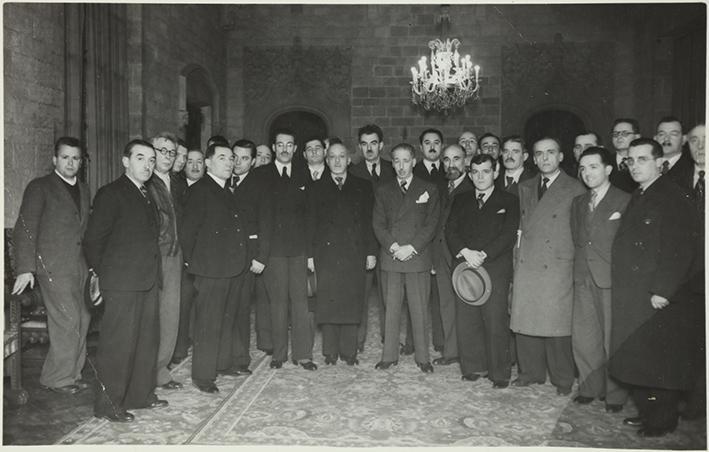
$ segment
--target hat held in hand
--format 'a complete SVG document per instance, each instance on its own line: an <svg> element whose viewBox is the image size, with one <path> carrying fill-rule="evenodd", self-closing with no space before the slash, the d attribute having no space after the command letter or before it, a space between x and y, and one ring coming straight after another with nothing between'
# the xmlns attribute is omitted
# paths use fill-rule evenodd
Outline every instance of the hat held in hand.
<svg viewBox="0 0 709 452"><path fill-rule="evenodd" d="M465 303L472 306L482 306L489 298L492 291L492 285L490 277L485 268L481 266L475 269L470 266L465 260L455 267L452 276L452 284L455 292L460 299Z"/></svg>

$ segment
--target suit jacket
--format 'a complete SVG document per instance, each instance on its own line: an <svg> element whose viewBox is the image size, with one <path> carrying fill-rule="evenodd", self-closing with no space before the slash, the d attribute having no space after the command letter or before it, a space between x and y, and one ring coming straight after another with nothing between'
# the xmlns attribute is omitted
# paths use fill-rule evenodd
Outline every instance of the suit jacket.
<svg viewBox="0 0 709 452"><path fill-rule="evenodd" d="M570 218L572 199L586 191L580 182L561 171L558 177L549 187L542 199L538 201L538 191L541 184L541 175L536 176L519 184L521 218L520 223L520 236L515 261L514 288L511 315L511 328L514 332L535 336L552 337L567 336L571 334L571 315L573 295L573 266L574 246L571 234Z"/></svg>
<svg viewBox="0 0 709 452"><path fill-rule="evenodd" d="M261 202L270 204L270 217L267 222L268 228L260 232L261 248L259 254L265 256L285 257L306 256L309 252L309 244L307 230L307 190L311 184L308 170L303 165L299 165L293 162L291 166L291 176L285 181L278 172L276 164L272 163L254 169L253 172L261 188Z"/></svg>
<svg viewBox="0 0 709 452"><path fill-rule="evenodd" d="M589 219L589 205L591 197L591 190L573 199L572 206L571 224L573 241L575 245L574 266L574 280L581 283L589 273L598 287L607 289L611 288L611 249L614 237L627 204L630 199L630 195L611 185L606 194L597 205Z"/></svg>
<svg viewBox="0 0 709 452"><path fill-rule="evenodd" d="M704 303L703 298L699 300L692 296L689 287L693 257L695 253L698 220L686 193L668 178L663 176L652 183L642 195L637 190L628 205L615 237L612 248L612 295L611 374L620 381L643 386L673 389L689 389L693 384L695 349L694 334L696 309L692 302ZM653 293L669 299L669 305L662 309L653 309L649 300Z"/></svg>
<svg viewBox="0 0 709 452"><path fill-rule="evenodd" d="M466 176L452 193L448 193L447 188L441 196L442 200L441 212L434 241L434 270L443 265L452 266L453 260L446 239L446 226L454 200L460 195L475 189L473 184L469 177Z"/></svg>
<svg viewBox="0 0 709 452"><path fill-rule="evenodd" d="M495 182L497 187L507 191L518 197L519 197L519 188L518 190L519 183L534 177L537 173L532 169L525 167L524 168L517 182L513 182L509 187L505 187L505 177L504 166L500 172Z"/></svg>
<svg viewBox="0 0 709 452"><path fill-rule="evenodd" d="M677 161L668 171L664 176L665 176L687 191L691 191L693 188L694 168L694 164L692 159L688 152L683 152Z"/></svg>
<svg viewBox="0 0 709 452"><path fill-rule="evenodd" d="M326 177L330 177L330 170L328 166L324 162L324 169L322 170L322 174L320 174L318 180L322 179ZM316 182L312 177L309 166L306 163L305 168L307 172L308 178L308 179L310 183Z"/></svg>
<svg viewBox="0 0 709 452"><path fill-rule="evenodd" d="M369 173L365 159L356 164L351 166L348 170L349 173L363 179L371 181L374 190L380 185L396 178L396 174L391 162L380 157L380 164L379 179L378 181Z"/></svg>
<svg viewBox="0 0 709 452"><path fill-rule="evenodd" d="M446 178L442 160L439 160L437 164L438 171L436 176L432 176L428 171L422 158L415 166L413 170L414 175L424 180L435 184L439 191L439 196L442 196L446 191L447 180Z"/></svg>
<svg viewBox="0 0 709 452"><path fill-rule="evenodd" d="M161 257L158 241L159 230L156 205L150 196L144 197L134 183L124 174L116 180L102 187L95 197L84 240L84 251L88 265L98 274L101 290L147 291L161 281Z"/></svg>
<svg viewBox="0 0 709 452"><path fill-rule="evenodd" d="M13 233L15 257L15 268L17 274L30 272L48 275L71 275L77 273L76 264L82 267L86 266L82 250L82 239L88 223L90 195L88 185L77 180L80 196L80 207L78 208L60 177L53 170L51 174L32 180L25 189L21 208Z"/></svg>
<svg viewBox="0 0 709 452"><path fill-rule="evenodd" d="M229 190L222 187L207 173L205 176L190 187L190 192L184 210L181 240L187 273L212 278L229 278L240 274L247 268L247 244L248 236L245 221L239 214L234 198Z"/></svg>
<svg viewBox="0 0 709 452"><path fill-rule="evenodd" d="M446 235L451 255L456 256L462 249L467 248L485 252L487 256L483 265L493 279L500 276L504 276L508 278L512 271L512 251L515 243L520 216L518 197L496 186L480 210L476 197L476 193L474 189L456 196L446 227Z"/></svg>
<svg viewBox="0 0 709 452"><path fill-rule="evenodd" d="M233 194L236 207L244 223L245 230L248 235L248 260L255 259L265 265L267 257L266 251L269 247L264 244L264 235L260 232L270 229L270 203L264 202L263 197L264 194L258 182L257 178L252 169L236 187L235 185Z"/></svg>
<svg viewBox="0 0 709 452"><path fill-rule="evenodd" d="M440 213L440 197L436 185L414 176L406 193L402 193L396 179L378 187L375 193L375 202L373 214L373 225L375 234L381 246L380 261L382 270L394 272L429 272L432 267L432 248L431 244L435 235ZM413 246L417 253L413 258L405 262L395 260L389 252L390 247L395 242L402 246L409 244Z"/></svg>
<svg viewBox="0 0 709 452"><path fill-rule="evenodd" d="M155 202L158 211L160 232L159 237L159 244L162 255L167 256L175 256L180 249L178 237L178 228L181 223L182 213L182 200L186 185L184 179L181 180L177 175L170 173L170 189L169 191L162 179L154 173L145 185Z"/></svg>
<svg viewBox="0 0 709 452"><path fill-rule="evenodd" d="M613 152L612 163L613 161L613 169L609 177L611 184L620 189L628 193L632 193L638 186L637 182L635 182L630 174L629 170L621 170L619 169L615 152Z"/></svg>

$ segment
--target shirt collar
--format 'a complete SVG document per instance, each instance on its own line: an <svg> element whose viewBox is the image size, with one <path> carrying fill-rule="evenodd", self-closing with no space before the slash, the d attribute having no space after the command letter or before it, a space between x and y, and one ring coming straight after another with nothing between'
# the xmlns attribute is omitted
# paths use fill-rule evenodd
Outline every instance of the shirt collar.
<svg viewBox="0 0 709 452"><path fill-rule="evenodd" d="M506 169L505 172L504 176L507 177L512 177L514 181L515 182L519 182L519 179L524 169L523 165L522 167L518 168L514 170L510 170Z"/></svg>
<svg viewBox="0 0 709 452"><path fill-rule="evenodd" d="M555 173L550 176L547 176L540 174L540 178L542 179L545 177L549 178L548 179L547 187L551 186L558 177L560 175L561 171L560 169L557 169Z"/></svg>
<svg viewBox="0 0 709 452"><path fill-rule="evenodd" d="M140 190L142 186L143 188L144 186L144 184L139 182L126 173L125 173L127 178Z"/></svg>
<svg viewBox="0 0 709 452"><path fill-rule="evenodd" d="M72 186L74 186L77 182L77 178L75 175L72 179L68 179L63 176L55 169L55 173L64 181L68 184Z"/></svg>
<svg viewBox="0 0 709 452"><path fill-rule="evenodd" d="M406 181L406 185L407 189L410 188L412 179L413 179L413 174L410 174L408 178L404 179ZM397 175L397 183L400 187L401 186L402 180Z"/></svg>
<svg viewBox="0 0 709 452"><path fill-rule="evenodd" d="M292 162L287 163L289 164L284 164L277 160L275 162L277 170L280 176L280 174L282 174L283 167L286 167L288 176L291 176L291 164Z"/></svg>
<svg viewBox="0 0 709 452"><path fill-rule="evenodd" d="M312 166L308 165L309 170L311 174L315 171L317 171L320 176L323 174L325 167L324 163L318 166Z"/></svg>
<svg viewBox="0 0 709 452"><path fill-rule="evenodd" d="M434 165L435 164L437 169L439 170L443 169L441 167L440 159L434 162L424 159L423 161L426 168L429 173L430 173L432 169L432 165Z"/></svg>
<svg viewBox="0 0 709 452"><path fill-rule="evenodd" d="M334 174L330 173L330 175L333 181L334 181L336 185L337 183L336 177L338 177L342 178L343 185L346 180L347 176L347 171L340 176L335 176Z"/></svg>
<svg viewBox="0 0 709 452"><path fill-rule="evenodd" d="M461 176L456 179L452 180L454 189L456 189L462 182L466 176L468 174L464 173Z"/></svg>
<svg viewBox="0 0 709 452"><path fill-rule="evenodd" d="M222 188L224 188L226 183L226 180L220 178L214 175L210 172L207 172L208 175Z"/></svg>
<svg viewBox="0 0 709 452"><path fill-rule="evenodd" d="M676 163L682 155L681 153L677 154L676 155L666 159L669 163L669 168L672 168Z"/></svg>
<svg viewBox="0 0 709 452"><path fill-rule="evenodd" d="M491 187L484 191L481 191L476 188L475 191L476 195L476 199L478 198L479 194L483 194L483 202L487 202L494 189L494 183Z"/></svg>
<svg viewBox="0 0 709 452"><path fill-rule="evenodd" d="M239 175L239 179L236 183L237 186L239 186L245 179L248 176L249 172L248 170L247 172L241 175Z"/></svg>
<svg viewBox="0 0 709 452"><path fill-rule="evenodd" d="M606 181L604 184L599 187L596 187L598 188L590 190L596 193L595 204L597 206L605 196L607 193L611 185L609 181Z"/></svg>
<svg viewBox="0 0 709 452"><path fill-rule="evenodd" d="M368 171L369 172L371 173L372 165L375 164L377 165L376 172L377 170L377 174L379 174L381 166L381 159L378 157L376 161L371 162L366 160L365 161Z"/></svg>
<svg viewBox="0 0 709 452"><path fill-rule="evenodd" d="M192 185L198 181L199 180L192 180L188 178L186 178L187 184L188 187Z"/></svg>

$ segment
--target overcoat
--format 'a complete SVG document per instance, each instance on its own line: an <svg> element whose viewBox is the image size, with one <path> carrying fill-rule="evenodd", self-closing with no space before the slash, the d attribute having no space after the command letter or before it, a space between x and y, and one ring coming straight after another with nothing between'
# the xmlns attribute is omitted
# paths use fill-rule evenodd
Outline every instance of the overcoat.
<svg viewBox="0 0 709 452"><path fill-rule="evenodd" d="M574 251L570 222L572 199L586 191L580 182L561 171L555 181L551 184L541 200L538 200L538 190L541 185L541 175L519 183L520 205L520 229L515 259L515 269L513 283L513 297L511 309L511 328L513 332L532 336L553 337L569 336L571 332L571 321L573 294L573 282L572 278Z"/></svg>
<svg viewBox="0 0 709 452"><path fill-rule="evenodd" d="M366 255L377 256L378 246L373 232L371 218L374 199L371 183L351 174L347 175L341 191L333 179L329 174L314 182L309 193L309 227L311 247L318 279L316 298L315 317L318 324L326 323L337 324L358 324L361 320L364 300Z"/></svg>
<svg viewBox="0 0 709 452"><path fill-rule="evenodd" d="M697 241L698 219L686 193L668 177L662 175L641 194L638 189L633 195L614 239L612 251L612 324L610 370L612 376L623 382L641 386L671 389L690 389L693 383L694 343L693 298L688 284ZM670 304L662 309L653 309L650 300L652 293L669 299Z"/></svg>

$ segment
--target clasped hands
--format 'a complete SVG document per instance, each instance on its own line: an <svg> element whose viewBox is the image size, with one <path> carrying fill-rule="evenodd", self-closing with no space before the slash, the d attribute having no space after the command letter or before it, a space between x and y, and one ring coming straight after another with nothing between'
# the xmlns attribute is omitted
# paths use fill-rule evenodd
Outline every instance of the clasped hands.
<svg viewBox="0 0 709 452"><path fill-rule="evenodd" d="M391 245L389 250L395 260L399 260L403 262L407 261L413 258L417 253L414 247L410 244L404 245L400 245L396 242Z"/></svg>
<svg viewBox="0 0 709 452"><path fill-rule="evenodd" d="M464 248L456 255L456 259L462 257L471 267L475 269L483 265L484 261L487 256L485 252L476 250L472 250L468 248Z"/></svg>

